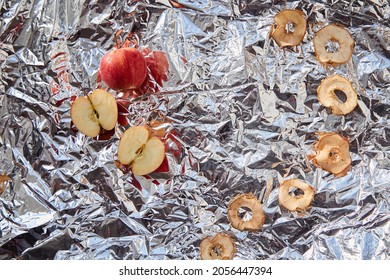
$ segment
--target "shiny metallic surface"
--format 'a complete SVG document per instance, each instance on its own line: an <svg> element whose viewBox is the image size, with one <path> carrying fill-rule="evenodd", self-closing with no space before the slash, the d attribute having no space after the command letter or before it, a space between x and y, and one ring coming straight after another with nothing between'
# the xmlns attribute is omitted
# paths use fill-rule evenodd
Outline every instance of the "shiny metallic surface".
<svg viewBox="0 0 390 280"><path fill-rule="evenodd" d="M390 229L389 193L390 189L390 3L385 0L359 1L242 1L215 0L97 1L9 1L0 1L0 173L10 178L0 196L0 259L199 259L199 243L204 238L223 231L234 237L236 248L235 259L390 259ZM160 92L135 98L110 90L124 106L125 125L118 124L113 135L104 139L92 139L81 134L72 126L69 111L73 99L102 85L98 77L100 59L109 50L124 43L126 39L143 47L165 52L169 62L170 73ZM128 126L148 123L154 120L165 121L169 171L138 177L116 167L116 151L120 136ZM337 178L306 161L319 131L339 132L350 140L352 167L346 176ZM342 24L349 30L356 43L351 61L335 69L326 69L316 60L312 40L315 32L328 23ZM348 78L358 92L358 107L348 116L334 116L317 101L316 90L322 79L336 73ZM269 37L274 15L286 8L302 10L307 16L308 29L302 44L294 50L282 50ZM266 219L264 226L256 232L239 231L231 227L226 213L229 203L237 194L252 192L263 203ZM306 213L294 214L280 207L278 201L278 186L287 178L300 178L313 186L316 192L312 206Z"/></svg>

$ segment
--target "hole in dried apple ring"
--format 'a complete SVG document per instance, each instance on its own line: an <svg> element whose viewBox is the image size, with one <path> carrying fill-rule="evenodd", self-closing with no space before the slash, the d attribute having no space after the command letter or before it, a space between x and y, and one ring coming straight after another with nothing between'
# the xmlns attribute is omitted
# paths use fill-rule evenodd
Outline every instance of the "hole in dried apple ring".
<svg viewBox="0 0 390 280"><path fill-rule="evenodd" d="M248 221L252 219L252 215L253 215L252 211L249 207L243 206L238 209L238 216L241 220L246 221Z"/></svg>
<svg viewBox="0 0 390 280"><path fill-rule="evenodd" d="M292 187L288 190L290 191L288 192L290 196L295 197L300 197L304 195L305 194L303 190L295 186L296 187Z"/></svg>
<svg viewBox="0 0 390 280"><path fill-rule="evenodd" d="M285 30L287 34L289 34L294 33L296 25L292 22L287 22L285 26Z"/></svg>
<svg viewBox="0 0 390 280"><path fill-rule="evenodd" d="M334 93L340 102L345 103L347 100L347 96L344 91L339 90L335 89L337 90L334 90Z"/></svg>
<svg viewBox="0 0 390 280"><path fill-rule="evenodd" d="M340 47L340 45L338 41L333 39L331 39L326 43L325 48L328 53L335 53L339 51Z"/></svg>
<svg viewBox="0 0 390 280"><path fill-rule="evenodd" d="M340 150L337 148L332 148L329 153L329 157L332 161L333 162L338 162L340 159Z"/></svg>
<svg viewBox="0 0 390 280"><path fill-rule="evenodd" d="M214 244L214 245L210 251L210 257L215 258L217 258L222 257L223 251L223 249L221 245L219 244Z"/></svg>

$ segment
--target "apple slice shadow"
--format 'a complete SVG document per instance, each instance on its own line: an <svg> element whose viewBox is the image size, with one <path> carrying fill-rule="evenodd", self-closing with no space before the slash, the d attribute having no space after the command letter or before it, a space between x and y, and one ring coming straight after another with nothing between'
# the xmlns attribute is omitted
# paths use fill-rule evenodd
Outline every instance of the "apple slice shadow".
<svg viewBox="0 0 390 280"><path fill-rule="evenodd" d="M143 177L147 179L153 179L150 175L154 173L167 173L170 171L169 164L166 154L162 163L157 169L150 173L142 176ZM127 174L132 173L131 169L131 165L125 165L119 162L119 160L115 160L115 164L117 168L121 170L123 174ZM142 186L141 185L134 174L131 174L132 182L135 188L139 189L137 190L142 190Z"/></svg>
<svg viewBox="0 0 390 280"><path fill-rule="evenodd" d="M164 159L160 166L152 172L148 174L142 175L140 176L146 176L155 173L166 173L170 171L169 164L168 160L166 155L165 154ZM119 160L115 160L115 164L119 170L120 169L124 174L128 174L132 172L131 168L131 164L125 165L121 163L120 162Z"/></svg>

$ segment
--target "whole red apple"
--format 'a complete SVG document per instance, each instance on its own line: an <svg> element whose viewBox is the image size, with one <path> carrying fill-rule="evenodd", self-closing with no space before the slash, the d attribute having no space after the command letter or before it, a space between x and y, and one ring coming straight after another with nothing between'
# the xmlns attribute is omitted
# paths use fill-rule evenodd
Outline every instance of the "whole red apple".
<svg viewBox="0 0 390 280"><path fill-rule="evenodd" d="M145 58L137 48L119 48L111 51L104 55L100 63L100 74L103 81L111 88L117 90L138 89L143 83L147 74L147 68Z"/></svg>

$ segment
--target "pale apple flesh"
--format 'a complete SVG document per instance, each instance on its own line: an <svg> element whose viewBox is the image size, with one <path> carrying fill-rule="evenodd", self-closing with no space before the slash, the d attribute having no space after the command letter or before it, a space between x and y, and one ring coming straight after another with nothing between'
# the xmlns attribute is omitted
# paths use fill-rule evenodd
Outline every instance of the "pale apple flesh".
<svg viewBox="0 0 390 280"><path fill-rule="evenodd" d="M132 165L132 172L136 175L145 175L150 173L157 169L161 165L164 160L165 156L165 149L164 145L160 139L156 137L152 137L146 142L141 154L135 159Z"/></svg>
<svg viewBox="0 0 390 280"><path fill-rule="evenodd" d="M97 89L93 91L93 93L88 96L79 97L73 102L70 113L72 121L78 130L89 137L96 137L101 132L101 127L106 130L112 130L116 124L118 116L118 109L115 98L111 94L104 90Z"/></svg>
<svg viewBox="0 0 390 280"><path fill-rule="evenodd" d="M131 164L131 169L134 175L142 176L150 173L154 171L163 163L165 156L165 147L162 141L157 137L151 137L148 129L143 126L133 126L125 131L120 141L118 148L118 158L121 163L127 165Z"/></svg>
<svg viewBox="0 0 390 280"><path fill-rule="evenodd" d="M73 102L70 113L72 121L78 130L84 134L90 137L94 137L98 135L100 131L100 126L99 122L92 105L87 96L79 97Z"/></svg>
<svg viewBox="0 0 390 280"><path fill-rule="evenodd" d="M92 94L88 96L89 99L95 111L97 112L100 125L106 130L112 130L115 126L118 116L118 109L116 101L114 97L110 94L104 90L96 89L98 90L94 90Z"/></svg>
<svg viewBox="0 0 390 280"><path fill-rule="evenodd" d="M127 165L134 161L137 156L139 155L140 151L148 140L149 136L149 131L141 126L133 126L126 130L123 135L119 143L118 150L118 158L121 163Z"/></svg>

